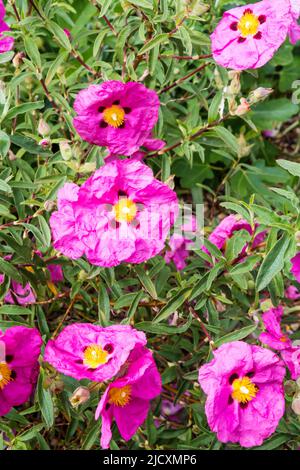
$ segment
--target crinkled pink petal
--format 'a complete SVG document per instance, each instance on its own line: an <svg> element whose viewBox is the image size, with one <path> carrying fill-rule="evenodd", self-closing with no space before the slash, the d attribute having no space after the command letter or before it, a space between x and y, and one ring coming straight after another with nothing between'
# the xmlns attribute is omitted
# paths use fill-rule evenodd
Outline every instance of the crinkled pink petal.
<svg viewBox="0 0 300 470"><path fill-rule="evenodd" d="M284 412L284 401L283 380L285 373L285 368L283 362L272 351L238 341L224 344L214 352L214 359L209 363L202 366L199 371L199 382L207 397L205 409L210 428L217 433L218 440L222 442L237 442L244 447L258 446L275 431ZM232 384L235 379L247 377L257 386L256 396L245 405L241 406L239 402L232 397Z"/></svg>
<svg viewBox="0 0 300 470"><path fill-rule="evenodd" d="M289 1L283 0L265 0L256 3L234 8L225 12L220 22L211 36L213 56L217 63L224 67L237 70L241 70L261 67L270 60L285 40L292 19L291 6ZM232 25L238 23L247 9L251 9L254 15L258 17L262 16L266 19L259 25L258 32L259 36L248 35L244 40L240 40L241 36L240 32L237 27L233 28Z"/></svg>
<svg viewBox="0 0 300 470"><path fill-rule="evenodd" d="M293 380L297 380L300 376L300 347L292 347L288 349L281 352L282 359L283 359L287 366L290 372L291 376Z"/></svg>
<svg viewBox="0 0 300 470"><path fill-rule="evenodd" d="M125 155L131 155L135 152L137 152L147 139L158 119L158 112L160 104L158 97L155 91L147 89L143 84L135 82L130 82L124 83L111 80L98 85L92 85L80 92L77 96L74 104L74 108L78 115L74 119L74 126L81 137L89 142L93 143L100 146L107 146L112 154ZM108 108L114 104L115 102L124 109L130 110L125 115L125 122L124 126L117 128L107 125L104 127L100 125L103 121L102 108Z"/></svg>
<svg viewBox="0 0 300 470"><path fill-rule="evenodd" d="M14 42L14 38L8 36L4 36L2 33L10 30L10 28L7 24L7 23L0 19L0 53L4 53L9 51L13 48ZM1 14L1 9L0 11L0 16Z"/></svg>
<svg viewBox="0 0 300 470"><path fill-rule="evenodd" d="M291 271L291 272L294 276L297 281L300 282L300 253L297 253L297 255L291 259L292 266Z"/></svg>
<svg viewBox="0 0 300 470"><path fill-rule="evenodd" d="M84 378L99 382L111 379L117 374L122 366L127 360L130 353L136 345L142 345L146 344L146 339L143 332L139 332L127 325L115 325L104 328L99 326L87 324L76 323L68 326L61 332L55 340L50 340L47 345L45 350L44 359L48 362L60 372L80 380ZM108 362L99 366L95 369L91 369L83 363L85 349L89 346L95 344L108 351Z"/></svg>

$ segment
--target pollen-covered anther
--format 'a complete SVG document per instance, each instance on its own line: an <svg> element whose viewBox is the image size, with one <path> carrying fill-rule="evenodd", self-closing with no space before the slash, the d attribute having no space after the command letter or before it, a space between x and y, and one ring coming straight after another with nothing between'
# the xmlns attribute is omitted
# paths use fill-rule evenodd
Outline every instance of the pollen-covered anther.
<svg viewBox="0 0 300 470"><path fill-rule="evenodd" d="M106 364L108 360L108 353L101 348L102 347L95 344L90 344L85 350L83 356L83 363L87 366L92 369L95 369L101 365Z"/></svg>
<svg viewBox="0 0 300 470"><path fill-rule="evenodd" d="M109 391L109 403L117 406L122 407L127 406L131 399L131 387L130 385L126 385L126 386L118 388L119 387L112 387Z"/></svg>
<svg viewBox="0 0 300 470"><path fill-rule="evenodd" d="M125 118L125 112L123 108L121 106L117 105L112 105L111 107L107 108L103 111L103 119L105 123L113 127L117 128L122 126L124 122Z"/></svg>
<svg viewBox="0 0 300 470"><path fill-rule="evenodd" d="M257 386L253 383L249 377L245 376L245 377L237 379L234 380L232 384L232 390L233 390L231 395L233 399L239 402L244 404L247 403L256 397L258 390Z"/></svg>
<svg viewBox="0 0 300 470"><path fill-rule="evenodd" d="M2 390L12 379L11 375L11 371L9 367L6 363L7 362L1 362L0 365L0 390Z"/></svg>

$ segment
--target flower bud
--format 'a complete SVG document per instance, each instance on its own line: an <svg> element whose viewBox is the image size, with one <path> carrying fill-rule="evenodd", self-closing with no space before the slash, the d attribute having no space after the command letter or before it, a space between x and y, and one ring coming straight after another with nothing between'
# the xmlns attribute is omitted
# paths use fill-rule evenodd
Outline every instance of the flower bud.
<svg viewBox="0 0 300 470"><path fill-rule="evenodd" d="M49 147L51 144L50 140L45 138L46 139L42 139L39 143L39 145L45 148Z"/></svg>
<svg viewBox="0 0 300 470"><path fill-rule="evenodd" d="M66 28L64 30L65 35L67 36L70 41L72 38L70 31Z"/></svg>
<svg viewBox="0 0 300 470"><path fill-rule="evenodd" d="M72 153L72 149L68 142L69 141L63 141L59 143L59 146L60 150L63 160L67 161L71 159L73 155Z"/></svg>
<svg viewBox="0 0 300 470"><path fill-rule="evenodd" d="M230 84L228 88L228 93L236 96L240 92L241 88L240 79L240 72L232 71L230 73L229 71L229 76L232 77L231 83Z"/></svg>
<svg viewBox="0 0 300 470"><path fill-rule="evenodd" d="M292 405L292 409L296 415L300 416L300 396L298 397L297 397L293 400Z"/></svg>
<svg viewBox="0 0 300 470"><path fill-rule="evenodd" d="M15 154L10 150L8 152L8 159L11 161L15 161L17 158Z"/></svg>
<svg viewBox="0 0 300 470"><path fill-rule="evenodd" d="M12 62L15 68L18 69L23 62L23 57L24 59L25 55L23 52L20 52L16 54L13 59Z"/></svg>
<svg viewBox="0 0 300 470"><path fill-rule="evenodd" d="M69 399L70 402L73 408L74 407L75 408L89 400L90 396L90 392L88 388L86 387L81 386L77 388Z"/></svg>
<svg viewBox="0 0 300 470"><path fill-rule="evenodd" d="M44 203L44 207L47 212L51 212L56 206L56 203L54 201L50 200L46 200Z"/></svg>
<svg viewBox="0 0 300 470"><path fill-rule="evenodd" d="M235 110L233 114L237 116L242 116L246 114L250 111L251 111L250 105L248 101L244 98L241 98L240 103L240 104Z"/></svg>
<svg viewBox="0 0 300 470"><path fill-rule="evenodd" d="M49 126L45 121L45 120L41 118L39 121L38 128L38 133L43 137L45 137L49 135L51 130Z"/></svg>
<svg viewBox="0 0 300 470"><path fill-rule="evenodd" d="M249 101L251 105L257 103L266 99L269 95L273 93L273 89L271 88L266 88L260 87L250 93L249 96Z"/></svg>

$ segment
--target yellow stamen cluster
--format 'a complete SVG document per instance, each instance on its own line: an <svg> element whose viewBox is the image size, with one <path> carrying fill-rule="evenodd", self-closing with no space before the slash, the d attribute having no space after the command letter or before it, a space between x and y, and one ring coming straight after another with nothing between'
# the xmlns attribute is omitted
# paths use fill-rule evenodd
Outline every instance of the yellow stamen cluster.
<svg viewBox="0 0 300 470"><path fill-rule="evenodd" d="M117 128L121 126L124 122L125 116L125 112L123 108L118 105L112 105L111 107L107 108L103 111L103 119L105 123L113 127Z"/></svg>
<svg viewBox="0 0 300 470"><path fill-rule="evenodd" d="M1 390L12 380L11 377L11 371L7 364L5 362L1 362L0 365L0 390Z"/></svg>
<svg viewBox="0 0 300 470"><path fill-rule="evenodd" d="M128 405L131 399L131 385L127 385L121 388L113 387L109 390L109 403L121 407Z"/></svg>
<svg viewBox="0 0 300 470"><path fill-rule="evenodd" d="M85 349L83 357L83 361L84 365L85 365L92 369L95 369L101 365L106 364L108 360L108 353L101 348L101 347L96 344L91 344Z"/></svg>
<svg viewBox="0 0 300 470"><path fill-rule="evenodd" d="M245 13L240 20L238 24L238 29L240 32L242 37L246 37L250 35L254 36L257 34L260 24L258 17L252 13Z"/></svg>
<svg viewBox="0 0 300 470"><path fill-rule="evenodd" d="M258 391L258 389L254 383L252 383L251 379L246 376L241 379L235 379L232 384L232 388L233 390L231 395L233 399L239 402L240 403L247 403L253 399L256 395Z"/></svg>
<svg viewBox="0 0 300 470"><path fill-rule="evenodd" d="M118 222L125 222L130 223L135 217L137 213L137 207L135 203L127 197L119 199L118 203L115 204L113 208L115 216L115 220Z"/></svg>

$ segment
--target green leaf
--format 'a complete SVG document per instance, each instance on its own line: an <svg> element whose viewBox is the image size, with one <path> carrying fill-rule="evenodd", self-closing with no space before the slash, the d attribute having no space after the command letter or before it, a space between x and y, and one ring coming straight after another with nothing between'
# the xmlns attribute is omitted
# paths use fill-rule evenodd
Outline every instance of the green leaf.
<svg viewBox="0 0 300 470"><path fill-rule="evenodd" d="M277 274L283 269L285 260L285 254L289 245L290 240L289 236L286 234L281 237L269 252L266 256L263 262L260 267L256 280L256 288L258 292L262 290L269 284L276 274Z"/></svg>
<svg viewBox="0 0 300 470"><path fill-rule="evenodd" d="M170 316L172 314L188 299L191 293L192 289L190 288L183 288L168 302L166 306L164 306L158 315L154 318L153 323L159 323Z"/></svg>
<svg viewBox="0 0 300 470"><path fill-rule="evenodd" d="M157 294L155 286L150 278L147 274L144 268L140 266L135 266L135 270L139 279L143 286L153 299L157 299Z"/></svg>
<svg viewBox="0 0 300 470"><path fill-rule="evenodd" d="M251 239L251 236L247 230L239 230L238 232L234 233L232 237L227 240L226 245L225 255L228 262L230 262L236 259L246 245Z"/></svg>
<svg viewBox="0 0 300 470"><path fill-rule="evenodd" d="M168 40L169 36L167 33L161 33L154 37L145 44L140 50L138 54L138 55L142 55L154 48L154 47L159 45Z"/></svg>
<svg viewBox="0 0 300 470"><path fill-rule="evenodd" d="M238 154L239 150L239 146L237 140L233 134L226 128L224 127L218 126L214 128L214 132L225 144L228 148L230 150L237 154Z"/></svg>
<svg viewBox="0 0 300 470"><path fill-rule="evenodd" d="M15 134L10 136L11 142L19 147L20 147L28 151L29 153L34 154L39 154L45 156L51 156L52 152L44 149L39 145L32 139L18 134Z"/></svg>
<svg viewBox="0 0 300 470"><path fill-rule="evenodd" d="M12 119L18 115L30 112L36 109L42 109L44 106L44 101L37 101L35 102L28 102L14 107L10 109L11 110L7 113L6 118L7 120Z"/></svg>
<svg viewBox="0 0 300 470"><path fill-rule="evenodd" d="M29 57L35 66L41 69L41 59L38 47L37 46L36 41L32 38L28 36L24 36L24 44L26 52Z"/></svg>
<svg viewBox="0 0 300 470"><path fill-rule="evenodd" d="M225 343L242 340L243 339L247 337L251 334L257 329L257 325L250 325L238 330L236 330L230 333L229 333L218 339L214 342L215 346L218 347Z"/></svg>
<svg viewBox="0 0 300 470"><path fill-rule="evenodd" d="M47 21L47 25L49 29L53 34L55 38L61 46L65 49L70 52L72 49L72 47L69 39L62 28L59 25L52 21Z"/></svg>
<svg viewBox="0 0 300 470"><path fill-rule="evenodd" d="M278 165L279 165L286 170L291 174L294 176L300 177L300 163L298 163L282 159L278 159L277 161Z"/></svg>
<svg viewBox="0 0 300 470"><path fill-rule="evenodd" d="M47 429L49 429L53 426L54 422L54 409L50 391L44 388L44 374L42 370L39 376L36 395L37 395L37 400L39 404L43 419L46 425Z"/></svg>
<svg viewBox="0 0 300 470"><path fill-rule="evenodd" d="M178 326L171 326L164 323L156 324L155 324L151 322L143 322L135 324L135 328L142 331L149 333L160 335L166 335L181 334L185 332L189 329L193 319L192 315L189 315L189 317L187 321L184 325Z"/></svg>
<svg viewBox="0 0 300 470"><path fill-rule="evenodd" d="M0 315L8 315L13 316L15 315L20 316L29 315L33 315L33 312L27 308L16 305L2 305L4 306L0 307Z"/></svg>
<svg viewBox="0 0 300 470"><path fill-rule="evenodd" d="M10 139L8 135L4 132L0 130L0 155L3 159L6 156L10 147ZM1 53L0 55L1 57Z"/></svg>
<svg viewBox="0 0 300 470"><path fill-rule="evenodd" d="M22 283L22 278L18 271L12 264L12 263L3 259L0 259L0 272L17 281L21 283Z"/></svg>

